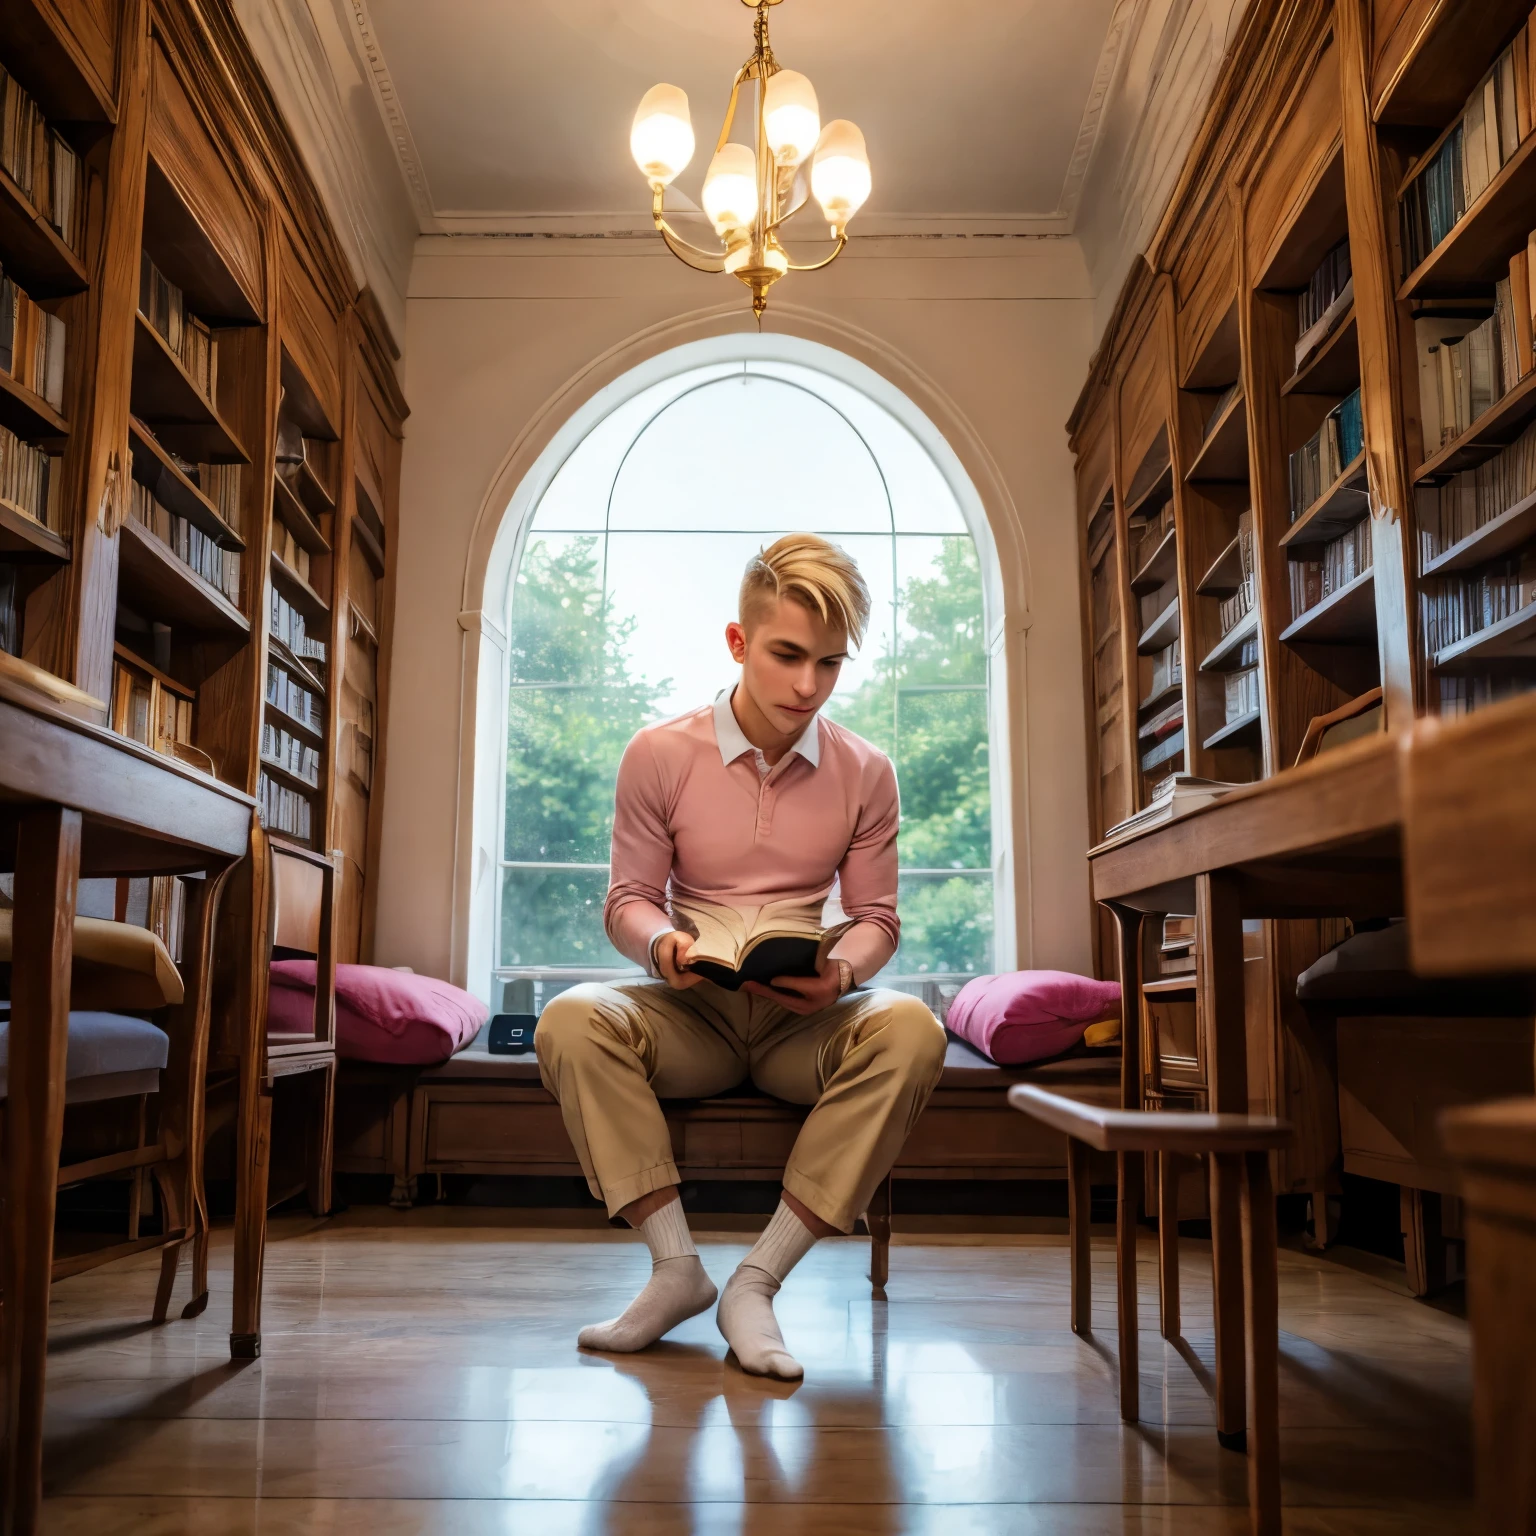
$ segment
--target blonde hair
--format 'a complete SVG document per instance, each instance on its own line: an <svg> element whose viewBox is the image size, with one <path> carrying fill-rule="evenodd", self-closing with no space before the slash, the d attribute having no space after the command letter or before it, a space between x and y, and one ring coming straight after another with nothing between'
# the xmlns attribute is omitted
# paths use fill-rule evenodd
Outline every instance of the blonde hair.
<svg viewBox="0 0 1536 1536"><path fill-rule="evenodd" d="M856 563L837 546L811 533L788 534L754 556L745 569L739 593L739 615L744 624L750 611L771 598L792 598L819 615L825 623L843 628L854 647L861 645L871 612L870 594Z"/></svg>

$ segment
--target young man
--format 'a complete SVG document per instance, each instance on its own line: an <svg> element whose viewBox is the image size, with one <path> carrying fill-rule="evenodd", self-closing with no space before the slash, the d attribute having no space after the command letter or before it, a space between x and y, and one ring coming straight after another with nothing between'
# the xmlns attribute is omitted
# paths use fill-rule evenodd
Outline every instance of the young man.
<svg viewBox="0 0 1536 1536"><path fill-rule="evenodd" d="M781 539L749 563L740 591L739 618L725 632L741 681L714 703L637 733L619 767L605 925L612 942L654 978L631 985L581 985L558 996L543 1012L534 1038L543 1082L556 1097L593 1194L644 1235L654 1263L650 1281L620 1317L582 1330L583 1348L627 1352L645 1348L717 1300L688 1231L660 1099L716 1095L746 1080L789 1102L812 1104L785 1170L782 1200L763 1235L727 1283L716 1314L719 1328L745 1371L789 1380L804 1373L784 1344L771 1304L787 1273L819 1237L850 1231L892 1164L939 1076L946 1046L943 1028L916 998L888 990L854 990L886 964L896 947L898 797L893 765L878 749L818 714L836 683L850 644L860 644L871 611L868 591L853 561L821 538L801 534ZM751 914L769 901L796 900L818 916L835 880L850 929L836 942L817 977L782 977L732 994L689 970L693 936L669 916L669 901L723 905Z"/></svg>

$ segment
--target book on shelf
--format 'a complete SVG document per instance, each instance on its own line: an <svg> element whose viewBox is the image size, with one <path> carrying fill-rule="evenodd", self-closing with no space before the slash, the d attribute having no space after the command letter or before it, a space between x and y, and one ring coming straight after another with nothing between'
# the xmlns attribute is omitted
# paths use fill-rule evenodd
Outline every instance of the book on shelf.
<svg viewBox="0 0 1536 1536"><path fill-rule="evenodd" d="M0 499L33 521L63 537L62 478L59 463L43 450L20 439L7 428L0 426Z"/></svg>
<svg viewBox="0 0 1536 1536"><path fill-rule="evenodd" d="M1521 121L1528 116L1528 83L1517 79L1517 53L1522 56L1528 51L1525 27L1518 38L1502 53L1469 96L1450 129L1432 155L1405 188L1399 200L1400 231L1407 269L1412 272L1440 244L1512 157L1529 126Z"/></svg>
<svg viewBox="0 0 1536 1536"><path fill-rule="evenodd" d="M1141 754L1140 765L1143 773L1149 773L1182 756L1185 746L1185 732L1181 720L1176 729Z"/></svg>
<svg viewBox="0 0 1536 1536"><path fill-rule="evenodd" d="M1314 559L1288 561L1292 619L1298 618L1350 583L1371 566L1373 561L1373 546L1370 519L1366 518L1323 546Z"/></svg>
<svg viewBox="0 0 1536 1536"><path fill-rule="evenodd" d="M1308 288L1297 295L1299 333L1295 348L1295 366L1298 370L1320 347L1353 302L1353 287L1349 245L1346 237L1327 253L1309 281Z"/></svg>
<svg viewBox="0 0 1536 1536"><path fill-rule="evenodd" d="M1241 784L1214 780L1187 773L1173 773L1160 782L1153 791L1148 803L1143 809L1108 829L1106 840L1133 835L1178 818L1217 799L1234 789L1241 788Z"/></svg>
<svg viewBox="0 0 1536 1536"><path fill-rule="evenodd" d="M1439 712L1442 717L1458 717L1495 702L1527 693L1536 687L1536 677L1516 675L1441 676L1438 680Z"/></svg>
<svg viewBox="0 0 1536 1536"><path fill-rule="evenodd" d="M1329 412L1317 432L1289 456L1290 514L1292 523L1312 506L1364 449L1360 393L1358 387Z"/></svg>
<svg viewBox="0 0 1536 1536"><path fill-rule="evenodd" d="M1536 603L1536 550L1531 550L1491 563L1472 576L1455 575L1438 578L1420 587L1420 618L1425 647L1431 655L1507 619Z"/></svg>
<svg viewBox="0 0 1536 1536"><path fill-rule="evenodd" d="M33 301L10 276L0 271L0 370L41 397L56 411L62 411L67 330L64 320Z"/></svg>
<svg viewBox="0 0 1536 1536"><path fill-rule="evenodd" d="M38 213L53 227L67 246L78 255L82 249L84 201L82 169L79 155L58 132L49 127L34 100L6 69L0 65L0 164Z"/></svg>
<svg viewBox="0 0 1536 1536"><path fill-rule="evenodd" d="M199 463L192 466L189 476L213 505L224 522L238 535L242 532L243 517L241 499L244 466L237 463L219 464Z"/></svg>
<svg viewBox="0 0 1536 1536"><path fill-rule="evenodd" d="M1221 636L1226 637L1253 609L1256 602L1256 569L1254 543L1253 515L1250 508L1239 516L1237 536L1240 567L1240 581L1235 591L1219 603L1218 613Z"/></svg>
<svg viewBox="0 0 1536 1536"><path fill-rule="evenodd" d="M216 399L218 350L217 340L210 327L187 309L183 290L164 275L146 250L141 250L138 310L179 359L200 394L211 404Z"/></svg>
<svg viewBox="0 0 1536 1536"><path fill-rule="evenodd" d="M324 665L326 658L326 642L309 636L303 616L275 590L270 589L270 632L285 645L294 656L303 661L314 661Z"/></svg>
<svg viewBox="0 0 1536 1536"><path fill-rule="evenodd" d="M167 755L183 757L188 755L179 749L191 747L194 725L194 690L172 683L145 664L137 664L120 649L114 662L110 720L114 732Z"/></svg>
<svg viewBox="0 0 1536 1536"><path fill-rule="evenodd" d="M311 803L305 794L291 789L275 780L264 771L259 773L257 799L263 823L268 828L306 842L312 837L313 813Z"/></svg>
<svg viewBox="0 0 1536 1536"><path fill-rule="evenodd" d="M1129 526L1134 534L1139 527L1140 534L1134 545L1131 567L1133 573L1140 570L1158 547L1173 525L1174 516L1171 498L1151 515L1134 519Z"/></svg>
<svg viewBox="0 0 1536 1536"><path fill-rule="evenodd" d="M1451 476L1442 483L1415 487L1416 519L1419 534L1421 561L1423 566L1536 492L1536 424L1531 425L1512 443L1484 463Z"/></svg>
<svg viewBox="0 0 1536 1536"><path fill-rule="evenodd" d="M282 564L305 582L309 581L311 565L309 551L297 543L291 529L279 518L274 518L272 528L272 544L273 552Z"/></svg>
<svg viewBox="0 0 1536 1536"><path fill-rule="evenodd" d="M277 661L268 660L265 700L288 717L318 733L323 732L324 724L323 698L295 680Z"/></svg>
<svg viewBox="0 0 1536 1536"><path fill-rule="evenodd" d="M1183 725L1184 713L1183 701L1179 699L1160 710L1138 727L1138 740L1144 743L1161 741Z"/></svg>
<svg viewBox="0 0 1536 1536"><path fill-rule="evenodd" d="M263 722L260 752L263 761L281 768L313 787L319 787L320 754L315 747L270 722Z"/></svg>
<svg viewBox="0 0 1536 1536"><path fill-rule="evenodd" d="M1415 330L1420 396L1420 417L1425 451L1429 456L1460 435L1531 372L1532 358L1526 252L1522 251L1511 261L1510 274L1495 284L1493 313L1481 319L1454 317L1416 318Z"/></svg>
<svg viewBox="0 0 1536 1536"><path fill-rule="evenodd" d="M1196 967L1195 944L1195 917L1187 915L1169 914L1163 920L1158 955L1158 968L1161 975L1182 975L1192 973Z"/></svg>
<svg viewBox="0 0 1536 1536"><path fill-rule="evenodd" d="M1176 640L1152 655L1151 679L1147 699L1154 698L1169 688L1181 686L1183 678L1180 643Z"/></svg>
<svg viewBox="0 0 1536 1536"><path fill-rule="evenodd" d="M1225 675L1225 723L1229 725L1249 715L1257 713L1261 707L1260 696L1259 670L1256 664L1247 664Z"/></svg>
<svg viewBox="0 0 1536 1536"><path fill-rule="evenodd" d="M853 925L850 920L823 927L821 906L796 900L780 900L746 911L705 902L685 902L673 899L672 909L679 926L695 935L688 968L723 989L735 992L748 980L767 984L779 976L814 977L839 938Z"/></svg>
<svg viewBox="0 0 1536 1536"><path fill-rule="evenodd" d="M238 551L224 549L198 527L163 506L147 486L136 480L130 483L130 515L146 528L201 580L238 608L240 588L241 557Z"/></svg>

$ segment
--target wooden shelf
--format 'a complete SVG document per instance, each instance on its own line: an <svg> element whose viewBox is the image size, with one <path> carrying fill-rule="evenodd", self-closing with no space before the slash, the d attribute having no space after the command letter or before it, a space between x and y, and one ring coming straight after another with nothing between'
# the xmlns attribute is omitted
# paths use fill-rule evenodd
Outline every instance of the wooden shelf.
<svg viewBox="0 0 1536 1536"><path fill-rule="evenodd" d="M271 776L284 781L286 785L305 795L319 795L321 791L321 784L311 783L282 764L261 754L258 759L260 770Z"/></svg>
<svg viewBox="0 0 1536 1536"><path fill-rule="evenodd" d="M242 638L250 633L249 621L218 592L200 578L162 542L133 518L124 519L119 532L119 597L146 618L211 633Z"/></svg>
<svg viewBox="0 0 1536 1536"><path fill-rule="evenodd" d="M1172 498L1173 482L1171 462L1166 462L1145 489L1137 492L1127 505L1127 519L1135 517L1153 517Z"/></svg>
<svg viewBox="0 0 1536 1536"><path fill-rule="evenodd" d="M1436 576L1469 569L1501 557L1536 538L1536 492L1515 504L1442 552L1424 567L1423 576Z"/></svg>
<svg viewBox="0 0 1536 1536"><path fill-rule="evenodd" d="M274 509L293 534L296 542L310 554L328 554L332 547L306 508L281 475L274 475Z"/></svg>
<svg viewBox="0 0 1536 1536"><path fill-rule="evenodd" d="M190 462L251 462L248 456L212 403L203 396L179 359L141 313L136 313L130 409L161 441Z"/></svg>
<svg viewBox="0 0 1536 1536"><path fill-rule="evenodd" d="M323 696L328 692L326 686L314 669L320 663L300 658L277 636L267 631L267 641L270 654L285 670L294 674L304 686Z"/></svg>
<svg viewBox="0 0 1536 1536"><path fill-rule="evenodd" d="M1307 558L1307 549L1327 542L1347 532L1368 515L1369 507L1365 486L1367 476L1365 455L1363 450L1318 498L1299 515L1278 541L1292 559Z"/></svg>
<svg viewBox="0 0 1536 1536"><path fill-rule="evenodd" d="M1523 140L1515 152L1454 227L1404 281L1397 296L1403 300L1455 293L1474 285L1489 285L1507 275L1509 260L1516 250L1523 250L1532 224L1531 205L1536 199L1536 133Z"/></svg>
<svg viewBox="0 0 1536 1536"><path fill-rule="evenodd" d="M1240 539L1235 535L1201 579L1196 589L1198 595L1219 598L1228 596L1237 591L1242 583L1242 573Z"/></svg>
<svg viewBox="0 0 1536 1536"><path fill-rule="evenodd" d="M1177 563L1176 530L1171 525L1131 580L1132 591L1139 596L1154 592L1163 585L1176 573Z"/></svg>
<svg viewBox="0 0 1536 1536"><path fill-rule="evenodd" d="M1225 633L1198 666L1200 671L1228 671L1238 667L1242 644L1257 635L1258 628L1258 609L1254 607L1241 617L1231 629Z"/></svg>
<svg viewBox="0 0 1536 1536"><path fill-rule="evenodd" d="M188 311L215 325L248 325L260 322L259 307L223 255L216 240L205 229L151 154L147 164L143 226L145 247L163 275L182 289Z"/></svg>
<svg viewBox="0 0 1536 1536"><path fill-rule="evenodd" d="M384 576L386 565L384 549L362 517L354 515L351 526L354 539L363 549L364 555L375 575L380 578ZM1111 537L1114 530L1111 524Z"/></svg>
<svg viewBox="0 0 1536 1536"><path fill-rule="evenodd" d="M1373 568L1366 568L1350 582L1298 617L1280 634L1280 641L1289 644L1376 644L1376 618Z"/></svg>
<svg viewBox="0 0 1536 1536"><path fill-rule="evenodd" d="M295 571L285 564L275 551L269 556L272 580L282 594L305 619L329 628L330 605Z"/></svg>
<svg viewBox="0 0 1536 1536"><path fill-rule="evenodd" d="M1150 772L1175 758L1184 756L1186 741L1186 733L1183 726L1147 753L1138 755L1138 765L1143 773Z"/></svg>
<svg viewBox="0 0 1536 1536"><path fill-rule="evenodd" d="M1218 420L1214 422L1185 476L1188 483L1217 482L1245 482L1248 477L1248 430L1245 396L1240 392L1223 410Z"/></svg>
<svg viewBox="0 0 1536 1536"><path fill-rule="evenodd" d="M335 509L335 498L320 479L307 459L298 466L296 487L298 498L314 516L334 514Z"/></svg>
<svg viewBox="0 0 1536 1536"><path fill-rule="evenodd" d="M264 699L263 706L271 722L323 749L325 742L324 734L320 729L288 713L270 700Z"/></svg>
<svg viewBox="0 0 1536 1536"><path fill-rule="evenodd" d="M1416 483L1426 483L1478 465L1495 456L1518 436L1536 415L1536 371L1532 371L1480 416L1464 431L1419 466L1414 477Z"/></svg>
<svg viewBox="0 0 1536 1536"><path fill-rule="evenodd" d="M357 632L361 631L364 638L376 648L379 644L379 637L373 622L349 598L347 607L353 627L353 638L357 638Z"/></svg>
<svg viewBox="0 0 1536 1536"><path fill-rule="evenodd" d="M1355 308L1352 304L1325 339L1282 386L1281 395L1314 394L1343 397L1360 385L1358 331Z"/></svg>
<svg viewBox="0 0 1536 1536"><path fill-rule="evenodd" d="M51 444L59 442L69 435L69 424L47 401L6 374L0 371L0 424L8 428L19 437L35 444Z"/></svg>
<svg viewBox="0 0 1536 1536"><path fill-rule="evenodd" d="M1259 711L1254 710L1225 725L1204 741L1203 746L1206 750L1232 747L1245 742L1257 743L1261 735L1261 716Z"/></svg>
<svg viewBox="0 0 1536 1536"><path fill-rule="evenodd" d="M1139 716L1155 712L1160 707L1171 702L1182 694L1182 680L1171 683L1140 701L1137 707Z"/></svg>
<svg viewBox="0 0 1536 1536"><path fill-rule="evenodd" d="M325 441L336 441L337 433L322 405L318 393L285 347L282 352L280 366L280 379L284 392L282 412L299 425L303 435Z"/></svg>
<svg viewBox="0 0 1536 1536"><path fill-rule="evenodd" d="M70 557L69 546L58 534L47 528L8 501L0 499L0 557L11 563L66 563Z"/></svg>
<svg viewBox="0 0 1536 1536"><path fill-rule="evenodd" d="M36 209L8 173L0 167L0 266L33 298L48 298L82 291L89 285L85 266L48 221Z"/></svg>
<svg viewBox="0 0 1536 1536"><path fill-rule="evenodd" d="M1324 256L1348 234L1343 151L1339 144L1292 213L1277 230L1259 267L1260 276L1254 286L1265 291L1294 292L1306 289Z"/></svg>
<svg viewBox="0 0 1536 1536"><path fill-rule="evenodd" d="M36 0L18 0L5 6L5 66L33 97L52 126L74 123L111 124L117 120L108 85L95 79L81 65L79 48L72 38L66 43L51 23L52 7L41 7Z"/></svg>
<svg viewBox="0 0 1536 1536"><path fill-rule="evenodd" d="M1434 663L1437 670L1450 674L1474 672L1516 664L1536 664L1536 605L1531 605L1490 626L1484 628L1435 654Z"/></svg>
<svg viewBox="0 0 1536 1536"><path fill-rule="evenodd" d="M1222 390L1235 382L1241 372L1240 326L1235 291L1228 299L1220 319L1210 331L1196 356L1192 358L1180 383L1180 387L1189 391Z"/></svg>
<svg viewBox="0 0 1536 1536"><path fill-rule="evenodd" d="M1197 992L1196 973L1192 971L1186 974L1176 975L1142 983L1141 989L1144 996L1176 995Z"/></svg>
<svg viewBox="0 0 1536 1536"><path fill-rule="evenodd" d="M1179 637L1180 630L1180 619L1178 599L1174 598L1140 636L1137 643L1138 654L1153 654L1164 649Z"/></svg>
<svg viewBox="0 0 1536 1536"><path fill-rule="evenodd" d="M1431 14L1408 52L1385 82L1380 83L1372 112L1381 126L1439 128L1453 119L1503 46L1529 13L1530 6L1520 0L1443 0L1428 9Z"/></svg>
<svg viewBox="0 0 1536 1536"><path fill-rule="evenodd" d="M166 509L184 518L226 549L240 551L245 549L245 542L223 519L214 505L179 467L145 424L130 416L129 437L135 479L144 484Z"/></svg>

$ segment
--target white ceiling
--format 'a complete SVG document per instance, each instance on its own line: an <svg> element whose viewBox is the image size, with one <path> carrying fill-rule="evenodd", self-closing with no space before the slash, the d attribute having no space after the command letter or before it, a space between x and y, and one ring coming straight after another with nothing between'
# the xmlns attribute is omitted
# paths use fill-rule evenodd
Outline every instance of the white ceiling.
<svg viewBox="0 0 1536 1536"><path fill-rule="evenodd" d="M699 149L678 188L694 199L734 72L750 53L753 11L734 0L345 0L373 89L423 229L452 232L648 228L649 194L627 151L628 129L639 96L659 79L688 91ZM1127 0L788 0L770 11L772 41L780 64L808 73L817 88L824 118L851 117L864 129L873 165L874 191L860 222L866 232L930 229L1069 232L1111 78Z"/></svg>

